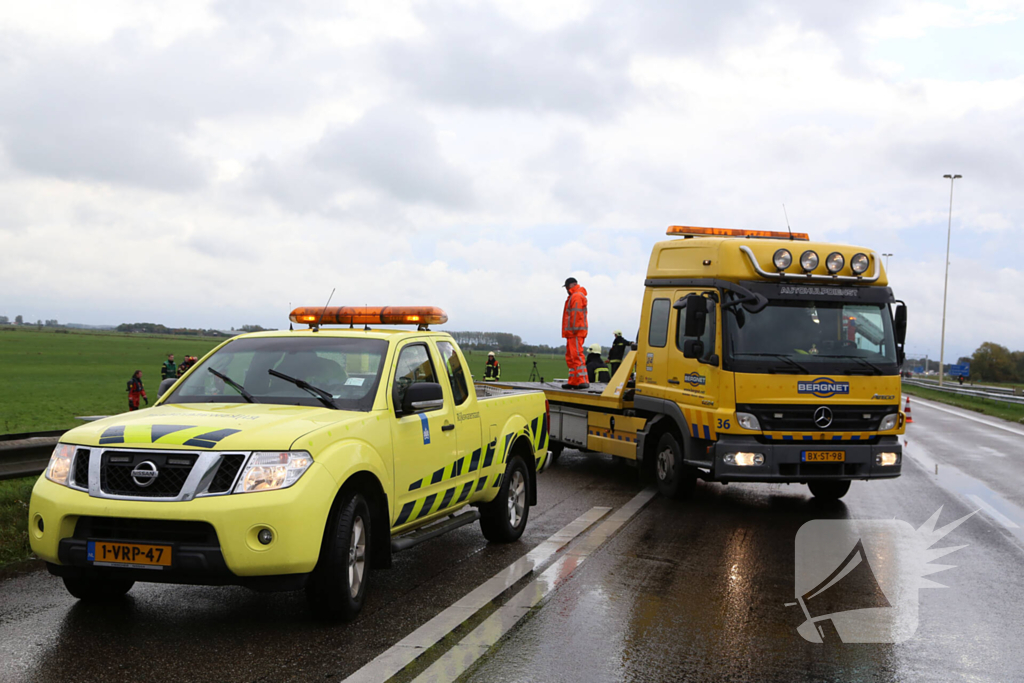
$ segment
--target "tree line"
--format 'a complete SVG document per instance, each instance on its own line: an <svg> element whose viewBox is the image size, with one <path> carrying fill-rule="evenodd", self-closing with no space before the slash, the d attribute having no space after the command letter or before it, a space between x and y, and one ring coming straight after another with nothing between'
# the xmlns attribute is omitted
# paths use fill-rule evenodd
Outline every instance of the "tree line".
<svg viewBox="0 0 1024 683"><path fill-rule="evenodd" d="M141 322L137 323L125 323L117 326L115 329L120 332L131 333L141 333L171 335L193 336L216 337L227 337L232 335L213 329L170 328L160 324Z"/></svg>
<svg viewBox="0 0 1024 683"><path fill-rule="evenodd" d="M499 351L513 353L543 353L547 354L564 352L565 346L553 347L546 345L537 345L525 344L520 336L515 334L499 332L461 331L449 332L463 350L476 350Z"/></svg>
<svg viewBox="0 0 1024 683"><path fill-rule="evenodd" d="M972 380L1024 383L1024 351L1010 351L1007 347L991 342L983 342L969 359L971 363L970 370Z"/></svg>

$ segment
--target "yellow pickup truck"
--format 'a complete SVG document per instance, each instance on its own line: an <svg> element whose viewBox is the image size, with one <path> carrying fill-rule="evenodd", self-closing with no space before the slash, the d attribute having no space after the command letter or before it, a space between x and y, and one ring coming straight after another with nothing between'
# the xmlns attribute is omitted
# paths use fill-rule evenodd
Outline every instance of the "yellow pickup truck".
<svg viewBox="0 0 1024 683"><path fill-rule="evenodd" d="M521 537L536 496L535 474L547 465L548 415L543 393L512 393L471 384L464 356L450 335L427 328L448 318L435 307L337 308L293 310L291 320L310 329L246 334L228 340L202 359L150 408L106 418L64 433L32 495L29 516L31 548L79 599L105 600L125 594L136 581L247 586L259 590L305 590L314 613L348 620L357 616L366 594L370 568L390 567L392 553L477 520L487 540L509 543ZM392 324L413 324L417 329L379 329Z"/></svg>

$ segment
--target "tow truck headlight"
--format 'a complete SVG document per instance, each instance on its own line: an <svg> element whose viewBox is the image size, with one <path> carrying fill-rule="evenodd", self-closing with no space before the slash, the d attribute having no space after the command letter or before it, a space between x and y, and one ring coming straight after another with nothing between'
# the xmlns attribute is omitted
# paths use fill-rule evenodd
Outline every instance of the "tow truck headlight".
<svg viewBox="0 0 1024 683"><path fill-rule="evenodd" d="M850 267L855 274L860 275L866 272L869 266L869 259L867 255L863 253L856 253L851 259Z"/></svg>
<svg viewBox="0 0 1024 683"><path fill-rule="evenodd" d="M68 480L71 470L71 466L75 451L75 447L71 445L58 443L53 452L46 470L46 477L52 482L63 485L68 485Z"/></svg>
<svg viewBox="0 0 1024 683"><path fill-rule="evenodd" d="M896 426L898 419L898 413L894 413L885 416L881 421L879 427L879 431L887 431L892 429Z"/></svg>
<svg viewBox="0 0 1024 683"><path fill-rule="evenodd" d="M724 460L725 464L733 466L759 466L764 464L764 455L760 453L736 452L738 453L729 453L724 456Z"/></svg>
<svg viewBox="0 0 1024 683"><path fill-rule="evenodd" d="M253 452L235 489L235 493L242 493L275 490L286 488L294 484L312 464L313 460L309 453L302 451L292 452Z"/></svg>
<svg viewBox="0 0 1024 683"><path fill-rule="evenodd" d="M816 252L809 250L803 253L800 258L800 266L804 271L809 272L817 268L819 262L819 258Z"/></svg>
<svg viewBox="0 0 1024 683"><path fill-rule="evenodd" d="M897 453L891 452L883 452L876 455L876 464L882 466L891 466L896 465L899 461L899 457Z"/></svg>
<svg viewBox="0 0 1024 683"><path fill-rule="evenodd" d="M792 264L792 256L788 249L778 249L773 256L773 263L778 270L784 270Z"/></svg>
<svg viewBox="0 0 1024 683"><path fill-rule="evenodd" d="M835 274L842 270L845 264L845 258L840 252L833 252L826 258L826 268L829 273Z"/></svg>
<svg viewBox="0 0 1024 683"><path fill-rule="evenodd" d="M760 431L761 428L758 419L754 415L742 412L736 412L736 421L743 429Z"/></svg>

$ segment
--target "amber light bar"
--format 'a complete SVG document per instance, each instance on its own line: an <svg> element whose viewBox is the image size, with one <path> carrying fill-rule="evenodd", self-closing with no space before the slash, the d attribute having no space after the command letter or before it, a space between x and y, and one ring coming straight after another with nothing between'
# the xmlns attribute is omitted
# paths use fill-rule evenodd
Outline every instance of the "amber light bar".
<svg viewBox="0 0 1024 683"><path fill-rule="evenodd" d="M685 226L669 226L666 235L703 236L723 236L764 238L809 241L808 233L794 233L774 231L716 228Z"/></svg>
<svg viewBox="0 0 1024 683"><path fill-rule="evenodd" d="M311 326L336 324L359 325L392 325L413 324L417 325L442 324L448 321L448 315L439 307L429 306L344 307L298 307L291 312L289 319L294 323L307 324Z"/></svg>

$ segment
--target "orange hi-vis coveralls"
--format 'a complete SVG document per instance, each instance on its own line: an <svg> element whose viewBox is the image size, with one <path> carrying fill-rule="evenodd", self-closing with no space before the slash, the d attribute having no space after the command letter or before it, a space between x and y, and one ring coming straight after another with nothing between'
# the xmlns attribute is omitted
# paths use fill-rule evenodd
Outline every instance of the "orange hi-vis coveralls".
<svg viewBox="0 0 1024 683"><path fill-rule="evenodd" d="M566 340L566 360L569 371L568 384L573 385L588 384L588 378L585 359L586 355L584 348L588 331L587 314L587 291L577 283L571 287L564 308L562 326L562 335Z"/></svg>

